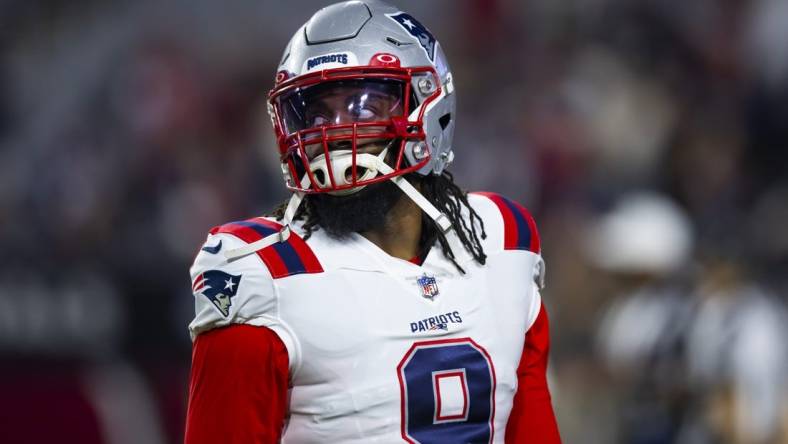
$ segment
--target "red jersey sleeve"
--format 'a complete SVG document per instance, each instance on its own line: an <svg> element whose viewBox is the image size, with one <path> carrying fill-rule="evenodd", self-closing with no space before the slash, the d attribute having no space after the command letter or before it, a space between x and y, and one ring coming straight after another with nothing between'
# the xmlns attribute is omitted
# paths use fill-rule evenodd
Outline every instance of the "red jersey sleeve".
<svg viewBox="0 0 788 444"><path fill-rule="evenodd" d="M549 327L547 314L543 304L536 320L526 334L524 348L518 370L518 389L515 395L512 409L506 428L505 442L513 444L561 444L560 437L552 406L546 375L549 346Z"/></svg>
<svg viewBox="0 0 788 444"><path fill-rule="evenodd" d="M246 325L234 325L216 329L198 335L193 345L192 362L184 444L244 443L265 444L278 443L281 436L286 412L289 362L286 348L278 336L269 328Z"/></svg>

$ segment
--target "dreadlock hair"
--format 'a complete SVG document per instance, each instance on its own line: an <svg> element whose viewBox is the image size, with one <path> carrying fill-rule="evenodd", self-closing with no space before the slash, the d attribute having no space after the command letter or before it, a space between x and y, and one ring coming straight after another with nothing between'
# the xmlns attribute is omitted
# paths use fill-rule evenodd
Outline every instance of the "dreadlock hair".
<svg viewBox="0 0 788 444"><path fill-rule="evenodd" d="M425 198L450 220L453 229L464 247L473 257L478 264L485 265L487 257L483 249L480 239L487 239L483 220L471 206L468 201L467 193L454 183L453 175L445 170L439 175L418 176L413 174L407 176L411 181L418 182L421 186L421 192ZM446 237L433 219L429 217L422 217L422 228L420 240L420 249L428 248L438 241L445 257L450 260L461 273L465 275L465 271L456 261L456 257L450 246ZM293 220L304 220L304 240L308 239L319 227L320 220L307 194L295 215ZM272 215L278 220L282 220L288 202L283 202L273 210ZM463 208L467 209L469 216L469 221L462 217Z"/></svg>

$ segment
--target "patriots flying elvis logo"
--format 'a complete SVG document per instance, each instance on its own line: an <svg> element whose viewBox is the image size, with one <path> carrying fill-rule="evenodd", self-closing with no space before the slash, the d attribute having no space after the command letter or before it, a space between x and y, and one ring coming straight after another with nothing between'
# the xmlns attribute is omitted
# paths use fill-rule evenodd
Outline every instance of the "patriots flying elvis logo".
<svg viewBox="0 0 788 444"><path fill-rule="evenodd" d="M208 298L225 317L229 316L229 311L232 303L231 298L237 294L238 289L242 275L233 275L217 270L208 270L197 276L192 287L195 294L200 294Z"/></svg>
<svg viewBox="0 0 788 444"><path fill-rule="evenodd" d="M423 25L410 15L404 12L399 12L394 14L385 14L390 18L396 22L412 36L416 38L426 53L430 60L434 62L435 49L436 41L432 34Z"/></svg>

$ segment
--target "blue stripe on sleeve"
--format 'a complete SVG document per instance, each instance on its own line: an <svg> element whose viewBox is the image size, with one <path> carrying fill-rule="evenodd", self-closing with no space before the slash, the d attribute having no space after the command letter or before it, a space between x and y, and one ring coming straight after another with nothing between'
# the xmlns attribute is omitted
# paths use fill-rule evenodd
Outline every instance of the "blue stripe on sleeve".
<svg viewBox="0 0 788 444"><path fill-rule="evenodd" d="M501 195L501 200L505 203L512 213L515 219L517 227L517 249L524 250L530 250L531 240L531 233L529 224L522 212L512 201L502 196Z"/></svg>
<svg viewBox="0 0 788 444"><path fill-rule="evenodd" d="M306 273L306 269L298 254L289 242L277 242L272 246L282 260L290 274ZM277 232L277 230L254 222L246 221L239 222L234 222L234 224L252 228L263 236L267 236Z"/></svg>

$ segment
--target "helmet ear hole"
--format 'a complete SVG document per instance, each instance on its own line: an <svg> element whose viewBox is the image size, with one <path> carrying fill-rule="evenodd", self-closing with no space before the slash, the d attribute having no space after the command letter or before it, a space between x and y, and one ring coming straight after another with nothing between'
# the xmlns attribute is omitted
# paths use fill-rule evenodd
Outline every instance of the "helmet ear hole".
<svg viewBox="0 0 788 444"><path fill-rule="evenodd" d="M418 107L420 103L418 97L415 92L414 89L416 88L412 88L410 95L409 104L408 108L407 113L408 116L413 113L414 110Z"/></svg>
<svg viewBox="0 0 788 444"><path fill-rule="evenodd" d="M445 130L449 124L451 120L451 113L446 113L448 114L445 114L439 118L439 123L441 127L442 130Z"/></svg>

